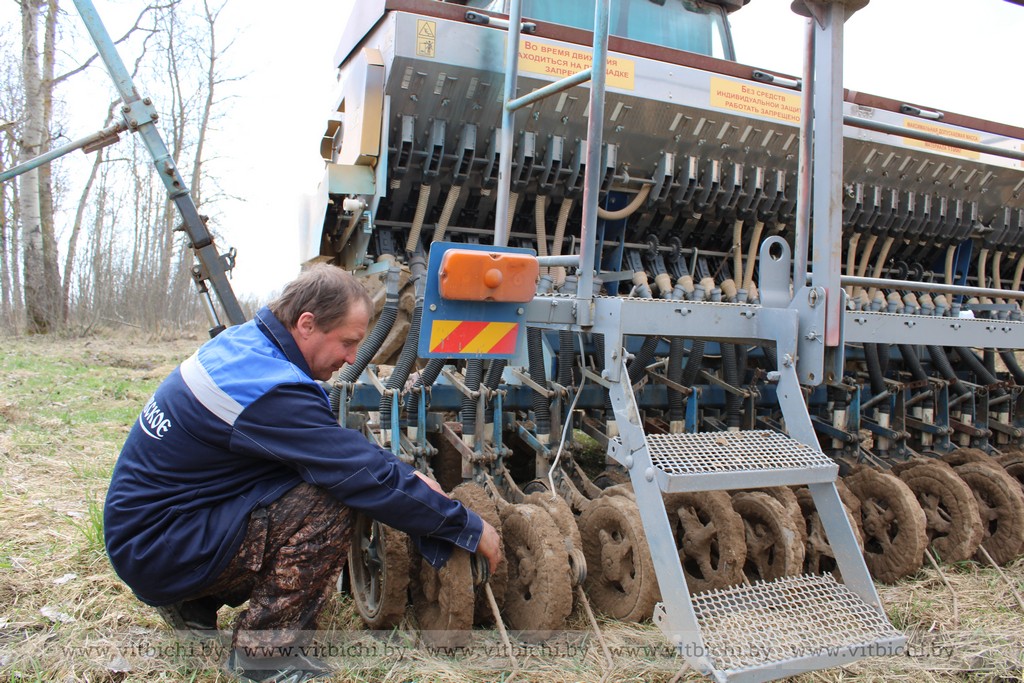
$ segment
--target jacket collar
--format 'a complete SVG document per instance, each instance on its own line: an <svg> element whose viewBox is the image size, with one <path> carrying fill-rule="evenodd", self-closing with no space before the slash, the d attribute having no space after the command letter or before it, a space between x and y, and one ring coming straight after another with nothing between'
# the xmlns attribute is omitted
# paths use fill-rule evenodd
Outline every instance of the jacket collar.
<svg viewBox="0 0 1024 683"><path fill-rule="evenodd" d="M312 379L312 374L307 362L295 342L294 338L282 322L278 320L268 307L264 306L256 314L254 319L258 328L265 336L281 350L289 361L295 365Z"/></svg>

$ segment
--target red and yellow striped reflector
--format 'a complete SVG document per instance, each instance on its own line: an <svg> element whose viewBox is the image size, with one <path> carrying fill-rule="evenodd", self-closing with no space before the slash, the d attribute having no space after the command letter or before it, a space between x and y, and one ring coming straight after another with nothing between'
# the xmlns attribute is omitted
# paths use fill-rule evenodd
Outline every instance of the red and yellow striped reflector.
<svg viewBox="0 0 1024 683"><path fill-rule="evenodd" d="M469 354L514 354L515 350L519 324L514 322L499 322L444 320L434 320L431 328L430 353Z"/></svg>

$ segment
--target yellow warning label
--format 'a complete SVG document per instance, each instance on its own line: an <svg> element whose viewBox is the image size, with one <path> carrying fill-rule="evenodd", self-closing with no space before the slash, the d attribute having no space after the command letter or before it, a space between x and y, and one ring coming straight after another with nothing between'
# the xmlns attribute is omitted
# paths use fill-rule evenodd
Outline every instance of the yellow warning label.
<svg viewBox="0 0 1024 683"><path fill-rule="evenodd" d="M436 22L426 20L418 19L417 24L416 47L416 55L422 57L434 58L436 46Z"/></svg>
<svg viewBox="0 0 1024 683"><path fill-rule="evenodd" d="M592 66L592 55L591 51L574 47L566 47L524 39L520 41L519 60L519 69L523 72L546 75L558 78L568 77ZM611 87L631 90L635 89L635 64L633 60L609 55L606 64L606 84Z"/></svg>
<svg viewBox="0 0 1024 683"><path fill-rule="evenodd" d="M955 140L977 143L981 142L980 134L969 132L915 119L904 119L904 127L908 129L945 137ZM954 145L947 145L939 143L923 141L905 137L904 141L907 145L924 149L963 157L976 160L980 158L980 153L959 148Z"/></svg>
<svg viewBox="0 0 1024 683"><path fill-rule="evenodd" d="M801 95L722 78L711 77L710 104L714 107L769 118L788 123L799 124L801 112Z"/></svg>

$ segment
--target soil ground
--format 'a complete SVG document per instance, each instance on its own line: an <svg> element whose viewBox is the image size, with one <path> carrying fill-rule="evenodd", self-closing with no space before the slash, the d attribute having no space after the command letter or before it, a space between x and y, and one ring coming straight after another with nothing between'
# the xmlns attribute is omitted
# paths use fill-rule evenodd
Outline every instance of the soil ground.
<svg viewBox="0 0 1024 683"><path fill-rule="evenodd" d="M154 611L137 601L111 570L102 545L102 501L122 441L140 409L162 378L201 343L201 337L166 339L106 332L86 338L5 338L0 345L0 682L53 681L229 681L219 668L226 651L222 643L177 642ZM1024 562L1018 560L999 571L971 561L922 571L894 586L878 586L893 625L910 635L910 645L902 655L860 661L844 667L800 676L798 681L1020 681L1024 675ZM400 628L385 634L364 632L349 597L338 595L325 616L317 640L319 651L338 667L336 681L508 681L514 668L496 631L475 631L467 648L449 652L426 648L417 636L410 614ZM684 671L656 627L598 620L613 661L610 669L586 617L577 607L564 631L540 646L512 640L519 680L547 682L706 680ZM231 615L222 613L220 626L228 638Z"/></svg>

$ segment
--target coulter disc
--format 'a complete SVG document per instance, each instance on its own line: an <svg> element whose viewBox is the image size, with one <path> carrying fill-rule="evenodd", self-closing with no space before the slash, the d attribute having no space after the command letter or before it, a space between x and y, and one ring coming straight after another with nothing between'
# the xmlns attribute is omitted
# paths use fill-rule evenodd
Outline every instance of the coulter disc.
<svg viewBox="0 0 1024 683"><path fill-rule="evenodd" d="M906 484L894 475L864 467L846 478L845 482L861 502L861 526L863 531L865 560L873 577L885 583L892 583L919 570L922 565L924 553L928 540L926 532L926 518L914 494Z"/></svg>
<svg viewBox="0 0 1024 683"><path fill-rule="evenodd" d="M744 579L743 568L746 555L745 529L742 519L733 508L729 495L723 491L667 494L664 498L687 584L691 594L722 588L741 583Z"/></svg>

